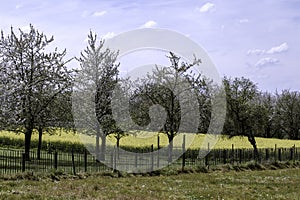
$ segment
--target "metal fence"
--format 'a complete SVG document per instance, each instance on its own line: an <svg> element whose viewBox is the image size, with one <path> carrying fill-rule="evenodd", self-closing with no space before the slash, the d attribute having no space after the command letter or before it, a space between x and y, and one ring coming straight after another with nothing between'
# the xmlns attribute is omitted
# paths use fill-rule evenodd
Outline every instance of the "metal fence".
<svg viewBox="0 0 300 200"><path fill-rule="evenodd" d="M25 160L24 150L4 149L0 149L0 174L9 174L27 171L40 172L47 172L55 170L58 170L75 174L79 172L96 172L114 169L120 169L128 171L133 171L137 169L141 169L150 171L162 168L167 165L176 167L195 166L205 166L225 164L239 165L251 161L255 160L253 149L235 149L232 145L232 149L213 149L207 154L207 152L200 150L195 150L180 148L173 148L172 154L183 153L181 156L170 161L170 151L155 151L152 146L150 150L133 153L129 156L123 151L119 151L115 148L108 148L108 153L106 154L105 163L100 162L91 154L87 150L85 153L67 152L55 152L41 151L40 159L37 159L37 151L35 150L30 151L30 160ZM300 161L300 148L294 146L290 148L277 148L275 145L275 148L259 149L260 160L255 161L263 163L281 161ZM199 153L201 155L205 154L206 156L202 158L199 158Z"/></svg>

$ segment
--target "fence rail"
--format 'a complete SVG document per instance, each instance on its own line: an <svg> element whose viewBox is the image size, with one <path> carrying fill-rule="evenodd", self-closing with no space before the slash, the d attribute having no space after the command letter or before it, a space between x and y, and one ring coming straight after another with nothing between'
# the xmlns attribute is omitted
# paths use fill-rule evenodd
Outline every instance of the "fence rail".
<svg viewBox="0 0 300 200"><path fill-rule="evenodd" d="M114 169L121 169L129 171L133 169L145 169L149 171L158 169L170 162L169 157L170 156L168 151L155 151L152 146L151 151L143 152L129 156L122 151L117 151L113 149L106 157L105 164L100 162L91 154L86 150L85 153L67 152L53 152L41 151L40 159L37 159L37 152L34 150L30 152L30 160L26 160L24 154L24 150L0 149L0 174L9 174L27 171L42 172L48 172L52 170L58 170L75 174L79 172L96 172ZM189 149L185 150L184 144L182 148L174 148L172 152L175 154L176 152L185 152L183 155L178 158L174 158L172 162L172 166L182 166L183 169L186 166L195 166L200 165L204 166L225 164L229 163L235 165L246 163L255 160L253 149L234 149L234 146L230 149L212 149L208 154L201 158L198 156L208 153L203 150L193 150ZM259 149L260 160L257 162L291 161L300 161L300 148L294 146L290 148L277 148L275 145L275 148L263 149Z"/></svg>

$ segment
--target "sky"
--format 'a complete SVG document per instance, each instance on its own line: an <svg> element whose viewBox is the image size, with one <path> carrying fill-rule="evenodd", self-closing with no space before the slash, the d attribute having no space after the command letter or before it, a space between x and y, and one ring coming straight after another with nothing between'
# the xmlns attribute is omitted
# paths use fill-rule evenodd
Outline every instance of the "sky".
<svg viewBox="0 0 300 200"><path fill-rule="evenodd" d="M30 23L36 28L48 36L54 36L53 46L61 50L66 48L68 57L79 57L81 52L87 45L86 39L90 29L100 37L107 39L124 32L140 28L159 28L173 30L190 38L204 48L212 60L221 76L236 77L245 77L250 79L257 85L260 90L273 92L287 89L300 91L300 63L300 0L251 0L247 1L217 0L206 1L198 0L153 0L149 1L129 0L102 1L94 0L13 0L7 1L1 0L0 13L0 28L8 35L11 26L15 29L27 30ZM72 67L78 67L78 62L71 62Z"/></svg>

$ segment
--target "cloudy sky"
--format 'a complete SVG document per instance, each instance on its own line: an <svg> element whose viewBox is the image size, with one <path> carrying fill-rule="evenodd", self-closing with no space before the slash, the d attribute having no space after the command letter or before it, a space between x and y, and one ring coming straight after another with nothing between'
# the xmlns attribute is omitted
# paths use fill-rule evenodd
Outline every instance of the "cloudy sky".
<svg viewBox="0 0 300 200"><path fill-rule="evenodd" d="M221 76L239 77L243 76L249 78L255 82L261 90L275 91L285 89L300 90L300 1L296 0L253 0L245 1L213 0L209 1L195 0L180 1L176 0L153 0L149 1L127 0L104 1L92 0L31 0L25 1L17 0L1 1L0 14L0 27L7 34L10 27L26 29L30 23L47 35L55 35L55 45L60 49L67 49L69 57L78 56L85 47L88 32L92 30L102 37L108 38L120 33L138 28L163 28L177 31L193 40L206 50L208 54L215 64Z"/></svg>

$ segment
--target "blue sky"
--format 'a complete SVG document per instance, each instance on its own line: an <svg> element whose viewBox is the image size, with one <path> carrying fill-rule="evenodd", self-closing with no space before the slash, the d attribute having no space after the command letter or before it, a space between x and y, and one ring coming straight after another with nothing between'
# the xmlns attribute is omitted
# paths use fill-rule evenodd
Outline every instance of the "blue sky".
<svg viewBox="0 0 300 200"><path fill-rule="evenodd" d="M0 14L0 27L7 34L10 27L26 29L30 23L47 35L55 35L55 45L60 49L67 49L69 57L79 56L81 50L85 49L87 35L90 29L102 37L108 38L120 33L142 27L151 28L163 28L174 30L187 36L199 44L206 50L216 66L221 76L239 77L243 76L249 78L255 82L261 90L272 91L286 89L296 90L300 91L300 63L300 0L262 0L236 1L226 0L196 1L192 0L182 1L176 0L126 1L66 0L61 1L57 0L31 0L25 1L17 0L1 1ZM71 65L77 65L73 61Z"/></svg>

